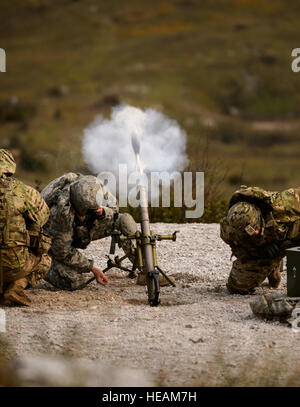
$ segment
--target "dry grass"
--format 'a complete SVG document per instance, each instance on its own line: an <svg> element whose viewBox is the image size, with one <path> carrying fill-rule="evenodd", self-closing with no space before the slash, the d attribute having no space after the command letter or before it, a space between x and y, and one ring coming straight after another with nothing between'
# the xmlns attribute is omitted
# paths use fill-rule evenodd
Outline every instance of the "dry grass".
<svg viewBox="0 0 300 407"><path fill-rule="evenodd" d="M299 75L291 72L291 49L297 47L299 12L299 5L281 0L247 0L159 1L148 2L135 0L128 2L113 0L109 2L59 0L3 0L2 10L1 45L7 52L8 71L1 76L0 118L1 147L19 149L20 157L17 176L33 185L37 179L45 186L51 179L65 172L85 169L81 154L82 130L100 113L108 116L111 106L120 101L143 107L150 106L161 110L171 118L177 120L188 134L187 150L194 169L206 170L208 193L207 202L218 200L219 189L216 180L225 176L223 186L228 197L239 184L243 173L245 183L277 190L299 184L299 124L300 88ZM213 152L209 166L202 166L200 152L206 150L202 142L207 136L210 140ZM229 172L218 174L220 157ZM207 211L208 219L217 210L210 205ZM179 221L179 219L166 213L166 221ZM249 131L259 124L261 131Z"/></svg>

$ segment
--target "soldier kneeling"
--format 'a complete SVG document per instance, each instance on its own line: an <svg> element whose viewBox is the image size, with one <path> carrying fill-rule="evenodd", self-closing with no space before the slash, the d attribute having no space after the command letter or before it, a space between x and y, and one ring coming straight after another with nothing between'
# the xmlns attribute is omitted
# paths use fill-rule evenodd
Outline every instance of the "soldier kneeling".
<svg viewBox="0 0 300 407"><path fill-rule="evenodd" d="M16 164L12 155L9 151L2 149L0 151L0 292L5 304L31 305L31 301L24 292L25 287L35 287L39 282L47 273L50 267L51 259L47 253L51 244L51 240L43 230L43 226L47 222L49 215L49 209L44 201L36 190L26 185L12 177L16 169Z"/></svg>
<svg viewBox="0 0 300 407"><path fill-rule="evenodd" d="M58 288L71 291L84 288L91 278L90 271L94 274L98 283L106 285L108 280L102 270L95 266L93 260L86 257L79 249L85 249L92 241L111 236L113 232L117 231L126 236L136 234L137 226L132 216L126 212L120 214L116 199L96 176L71 173L67 173L52 182L45 187L41 194L50 208L50 215L49 220L45 228L52 238L52 245L50 251L52 258L52 264L45 280ZM136 243L132 240L125 240L120 243L129 260L134 264L136 253ZM145 272L138 274L137 284L142 285L146 284ZM161 285L169 284L166 280L161 279Z"/></svg>
<svg viewBox="0 0 300 407"><path fill-rule="evenodd" d="M268 277L270 287L277 288L281 282L280 268L282 259L285 255L285 249L300 245L300 188L290 189L280 192L270 192L257 187L249 187L243 186L240 190L236 191L230 201L227 217L223 218L220 225L221 229L221 238L232 248L232 255L236 257L227 282L227 288L231 293L250 294Z"/></svg>
<svg viewBox="0 0 300 407"><path fill-rule="evenodd" d="M120 214L115 198L95 176L72 173L68 173L53 181L42 191L42 195L50 208L50 218L45 228L52 238L52 245L50 251L52 258L52 264L49 272L45 279L57 288L71 291L85 287L90 278L91 271L99 284L106 285L108 280L104 273L94 265L93 260L87 258L79 249L85 249L91 241L97 240L111 235L113 231L118 230L125 235L135 234L137 228L134 219L128 214ZM135 248L132 241L122 242L122 247L130 260L134 261Z"/></svg>

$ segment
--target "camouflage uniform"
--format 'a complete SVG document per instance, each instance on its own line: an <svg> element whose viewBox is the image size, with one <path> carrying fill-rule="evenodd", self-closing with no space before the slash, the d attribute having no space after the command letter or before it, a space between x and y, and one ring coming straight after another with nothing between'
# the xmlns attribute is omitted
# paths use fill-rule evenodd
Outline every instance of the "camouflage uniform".
<svg viewBox="0 0 300 407"><path fill-rule="evenodd" d="M8 289L12 290L13 283L22 279L24 287L29 286L34 287L47 273L50 267L51 259L47 252L50 247L50 239L44 232L42 228L47 221L49 216L49 209L44 201L36 190L31 187L26 185L11 176L15 173L16 165L13 156L7 150L1 149L0 152L0 264L1 268L0 273L0 289L4 294L5 299Z"/></svg>
<svg viewBox="0 0 300 407"><path fill-rule="evenodd" d="M293 314L294 309L297 308L299 309L299 299L295 298L288 297L284 295L276 293L268 293L261 296L254 297L250 302L250 307L253 313L258 317L268 319L275 319L279 318L283 322L289 321L292 325L293 320L296 319Z"/></svg>
<svg viewBox="0 0 300 407"><path fill-rule="evenodd" d="M258 236L252 234L252 228L249 224L247 231L238 231L231 226L229 216L223 218L220 224L221 232L221 238L232 248L232 255L237 258L234 262L228 279L227 286L230 292L235 293L246 294L254 292L255 287L259 286L268 276L270 286L277 287L280 281L280 268L281 260L285 255L285 249L300 245L300 188L290 189L280 192L272 192L266 191L258 187L250 187L242 186L239 190L235 192L230 201L229 208L237 208L235 216L239 217L239 207L243 212L243 205L252 204L260 213L260 231ZM253 224L257 221L253 219Z"/></svg>
<svg viewBox="0 0 300 407"><path fill-rule="evenodd" d="M116 200L103 184L95 177L72 173L68 173L53 181L42 191L42 195L50 208L50 216L46 228L52 239L52 246L50 252L52 259L52 264L46 280L58 288L66 290L76 290L85 286L93 267L93 260L87 258L78 248L85 249L91 241L100 239L109 236L116 228L126 235L135 233L137 229L133 218L128 214L119 214ZM134 245L128 241L122 246L132 262L134 258ZM101 216L96 216L94 211L101 206L105 213ZM97 195L93 187L94 183L99 184Z"/></svg>

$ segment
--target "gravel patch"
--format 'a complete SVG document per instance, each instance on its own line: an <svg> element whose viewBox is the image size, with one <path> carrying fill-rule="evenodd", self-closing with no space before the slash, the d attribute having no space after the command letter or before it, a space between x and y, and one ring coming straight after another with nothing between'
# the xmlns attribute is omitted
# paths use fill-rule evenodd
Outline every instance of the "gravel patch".
<svg viewBox="0 0 300 407"><path fill-rule="evenodd" d="M151 225L154 231L161 233L180 231L176 242L158 242L158 257L160 267L176 278L177 287L163 287L161 291L161 306L149 308L145 287L138 286L122 272L113 270L108 273L109 285L105 288L94 283L78 292L64 292L55 289L44 281L37 289L27 291L33 302L32 308L18 308L6 307L7 333L0 334L11 342L18 356L47 354L54 355L63 354L102 362L110 365L143 370L154 377L157 382L168 386L181 385L200 385L209 372L214 372L214 379L206 384L223 384L224 372L218 362L220 354L224 355L224 365L234 371L251 358L257 365L270 351L273 359L282 358L281 371L283 375L299 363L300 335L292 331L288 326L275 321L271 322L258 319L252 314L249 305L250 296L231 295L227 292L225 284L231 267L230 248L219 238L219 226L215 224L167 224L159 223ZM104 268L106 264L105 255L109 252L110 238L91 243L85 251L87 256L94 259L97 266ZM273 292L266 284L257 290L258 294ZM286 292L286 281L284 272L282 285L276 292Z"/></svg>

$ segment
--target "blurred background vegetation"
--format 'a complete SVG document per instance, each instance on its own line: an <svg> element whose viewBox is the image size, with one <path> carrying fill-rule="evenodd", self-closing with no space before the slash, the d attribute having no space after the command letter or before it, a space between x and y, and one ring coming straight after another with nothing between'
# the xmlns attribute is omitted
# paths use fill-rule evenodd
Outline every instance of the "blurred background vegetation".
<svg viewBox="0 0 300 407"><path fill-rule="evenodd" d="M125 1L67 0L1 0L0 47L7 51L7 73L0 73L0 133L1 147L12 149L18 161L18 177L24 181L42 188L53 178L67 171L88 172L80 154L83 130L98 114L109 115L112 106L124 102L140 107L154 107L179 122L188 134L187 150L190 161L189 169L206 172L206 211L201 221L217 221L224 212L229 195L242 184L254 185L277 190L299 185L300 109L300 75L291 71L291 50L300 46L299 31L300 1L270 0L132 0ZM153 210L153 221L184 221L184 211L165 209L161 211Z"/></svg>

